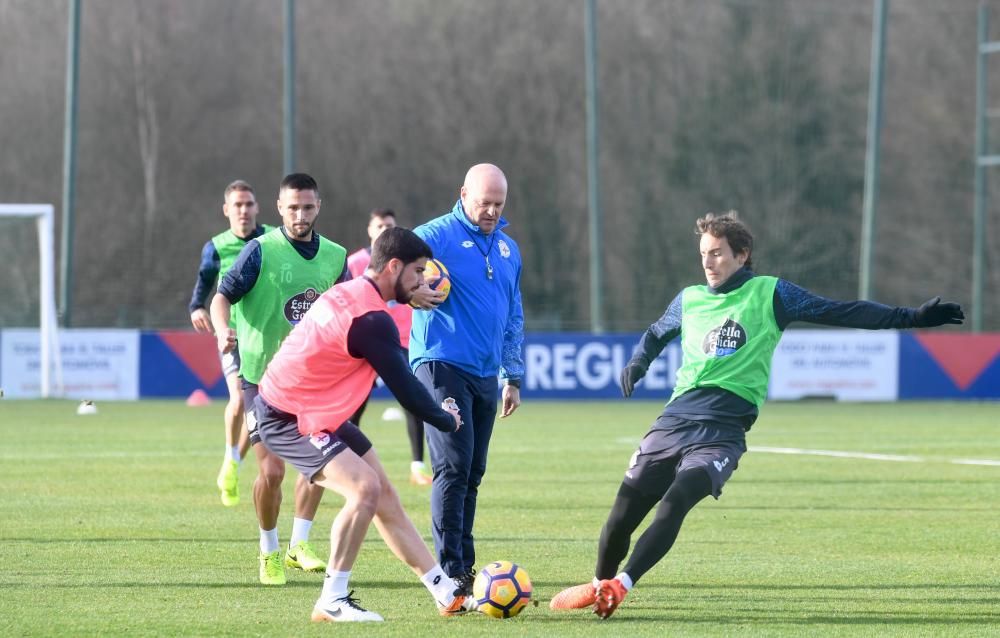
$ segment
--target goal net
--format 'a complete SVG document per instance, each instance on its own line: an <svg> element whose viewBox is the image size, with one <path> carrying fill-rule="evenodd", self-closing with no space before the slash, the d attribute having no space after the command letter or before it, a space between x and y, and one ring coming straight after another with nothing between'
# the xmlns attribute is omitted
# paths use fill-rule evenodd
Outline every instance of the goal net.
<svg viewBox="0 0 1000 638"><path fill-rule="evenodd" d="M38 369L37 392L26 392L36 396L47 397L62 396L62 373L56 310L54 252L54 207L49 204L0 204L0 259L4 264L5 277L0 277L0 328L38 327L37 355ZM3 360L6 349L0 329L0 389L14 382L3 374ZM26 394L11 387L9 394L16 396ZM37 248L37 261L31 257L33 243ZM20 380L21 384L35 385L31 379ZM34 360L32 351L29 355Z"/></svg>

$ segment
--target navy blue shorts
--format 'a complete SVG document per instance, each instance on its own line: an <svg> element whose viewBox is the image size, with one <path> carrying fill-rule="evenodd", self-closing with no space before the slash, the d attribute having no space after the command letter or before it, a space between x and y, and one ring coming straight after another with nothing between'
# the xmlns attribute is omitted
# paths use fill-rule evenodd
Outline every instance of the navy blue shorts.
<svg viewBox="0 0 1000 638"><path fill-rule="evenodd" d="M692 468L703 468L711 477L713 497L719 499L724 485L738 466L738 461L746 451L745 436L729 428L713 426L710 422L689 421L676 418L670 418L671 428L661 428L662 417L653 428L649 430L630 459L625 474L624 483L645 494L662 497L678 473Z"/></svg>
<svg viewBox="0 0 1000 638"><path fill-rule="evenodd" d="M258 395L256 399L255 412L257 419L257 428L261 442L273 453L290 464L312 482L314 478L335 456L348 449L361 457L372 448L372 443L358 427L349 421L338 427L335 432L322 431L306 436L299 431L296 417L271 406Z"/></svg>

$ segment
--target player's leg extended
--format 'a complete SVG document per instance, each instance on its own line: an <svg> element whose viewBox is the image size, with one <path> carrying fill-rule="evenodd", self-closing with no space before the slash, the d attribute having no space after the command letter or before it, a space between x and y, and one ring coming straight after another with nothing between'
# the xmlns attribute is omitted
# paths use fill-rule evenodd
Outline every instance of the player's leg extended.
<svg viewBox="0 0 1000 638"><path fill-rule="evenodd" d="M702 468L694 468L679 472L671 486L661 500L655 516L649 527L640 537L623 571L616 576L607 576L597 584L594 613L603 619L611 616L641 576L666 555L674 543L685 516L695 505L712 491L712 480Z"/></svg>
<svg viewBox="0 0 1000 638"><path fill-rule="evenodd" d="M426 545L403 508L397 492L391 483L374 449L370 449L362 458L379 477L381 488L376 515L374 521L382 537L391 551L415 573L420 577L431 569L436 563Z"/></svg>
<svg viewBox="0 0 1000 638"><path fill-rule="evenodd" d="M599 580L613 578L616 574L619 566L628 553L632 534L659 500L658 494L645 494L624 482L620 486L614 502L601 532L598 548L598 555L594 576Z"/></svg>
<svg viewBox="0 0 1000 638"><path fill-rule="evenodd" d="M596 580L610 579L614 577L621 562L627 555L631 540L631 535L673 484L678 466L682 458L682 449L676 439L668 431L653 426L643 438L638 448L630 458L619 490L600 537L595 575Z"/></svg>
<svg viewBox="0 0 1000 638"><path fill-rule="evenodd" d="M700 501L710 494L717 498L721 495L722 488L737 467L739 459L745 451L745 442L741 439L731 439L720 430L721 440L710 441L685 449L678 465L676 478L663 497L651 524L638 540L624 571L634 583L663 557L670 549L675 541L682 523L688 512Z"/></svg>
<svg viewBox="0 0 1000 638"><path fill-rule="evenodd" d="M598 586L603 579L613 578L621 562L627 555L633 533L667 490L674 477L674 464L669 457L661 459L661 463L651 464L659 455L647 454L651 449L655 451L662 447L655 439L660 435L653 429L644 438L639 448L630 458L623 482L620 486L600 536L594 580L568 588L555 595L550 602L550 608L556 610L591 608L597 600Z"/></svg>
<svg viewBox="0 0 1000 638"><path fill-rule="evenodd" d="M367 531L378 508L381 486L378 473L351 450L345 450L332 458L313 479L316 485L336 492L345 498L345 503L335 518L331 528L329 570L342 572L351 571Z"/></svg>
<svg viewBox="0 0 1000 638"><path fill-rule="evenodd" d="M712 492L712 480L704 468L691 468L678 473L673 483L660 501L653 519L649 526L638 539L634 549L623 571L629 575L633 584L669 552L676 539L684 519L693 507ZM612 578L616 574L612 571L599 573L599 578Z"/></svg>
<svg viewBox="0 0 1000 638"><path fill-rule="evenodd" d="M371 448L361 457L377 475L381 486L378 506L374 519L375 524L390 550L416 574L435 599L440 614L446 616L460 615L475 609L474 599L460 594L458 585L447 575L434 559L402 505L398 493L386 474L375 450Z"/></svg>
<svg viewBox="0 0 1000 638"><path fill-rule="evenodd" d="M696 430L699 441L695 443L688 442L678 448L680 455L677 463L676 476L661 501L653 521L639 539L623 571L613 578L607 577L598 584L594 612L602 618L608 618L622 601L635 582L667 554L675 541L687 513L699 502L711 493L718 499L724 484L736 468L740 457L746 448L741 436L738 440L724 430L709 427ZM674 449L657 453L649 453L647 462L640 461L634 472L647 476L666 455L673 455ZM664 434L660 441L670 440L670 434ZM641 479L634 485L641 490Z"/></svg>
<svg viewBox="0 0 1000 638"><path fill-rule="evenodd" d="M550 608L556 610L565 610L589 608L593 606L597 599L598 586L602 579L613 578L619 565L628 553L631 535L658 501L657 495L644 494L623 482L620 486L607 520L602 529L598 547L598 557L593 581L567 588L556 595L550 602Z"/></svg>

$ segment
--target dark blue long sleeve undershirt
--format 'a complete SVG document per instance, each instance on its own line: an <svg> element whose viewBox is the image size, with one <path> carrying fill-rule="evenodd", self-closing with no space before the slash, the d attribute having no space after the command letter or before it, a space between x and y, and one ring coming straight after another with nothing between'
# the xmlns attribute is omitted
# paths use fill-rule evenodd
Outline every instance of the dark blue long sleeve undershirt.
<svg viewBox="0 0 1000 638"><path fill-rule="evenodd" d="M857 329L913 328L917 309L890 306L862 300L844 302L827 299L783 279L778 279L773 298L774 313L778 327L782 331L793 321ZM691 389L666 406L662 415L695 420L707 420L748 430L759 414L756 406L735 394L720 388L707 387ZM632 360L646 368L656 359L669 342L681 334L682 292L671 301L662 316L644 332ZM744 267L717 289L709 289L715 293L727 293L740 287L755 274Z"/></svg>
<svg viewBox="0 0 1000 638"><path fill-rule="evenodd" d="M355 318L348 332L348 353L357 358L364 358L369 362L404 409L443 432L455 432L455 422L452 416L441 408L425 388L410 371L407 353L400 343L399 332L392 318L387 312L379 310L367 313Z"/></svg>
<svg viewBox="0 0 1000 638"><path fill-rule="evenodd" d="M223 277L219 284L218 292L227 298L231 304L235 304L247 294L255 285L261 269L261 250L259 242L255 239L248 242L242 250L233 265ZM307 242L293 240L288 237L284 227L280 227L280 231L301 256L307 260L314 259L319 250L320 242L320 235L314 231L311 241ZM350 280L351 276L345 261L343 269L335 284Z"/></svg>

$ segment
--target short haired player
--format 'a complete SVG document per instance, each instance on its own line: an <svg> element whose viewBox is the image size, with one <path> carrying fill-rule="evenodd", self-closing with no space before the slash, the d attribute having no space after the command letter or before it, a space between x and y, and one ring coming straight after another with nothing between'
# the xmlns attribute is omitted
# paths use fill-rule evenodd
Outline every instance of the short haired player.
<svg viewBox="0 0 1000 638"><path fill-rule="evenodd" d="M600 536L594 581L564 590L551 600L551 609L591 608L601 619L610 617L638 580L671 550L687 512L708 495L718 498L746 449L745 438L766 398L772 355L784 330L793 320L847 328L876 329L922 328L962 323L964 315L959 305L934 298L917 308L893 307L867 301L842 302L825 299L783 279L755 274L751 269L753 235L734 211L719 215L709 214L697 221L702 266L708 284L686 287L673 299L662 316L644 332L636 352L621 373L622 392L626 399L668 342L679 337L684 355L672 396L634 453ZM629 555L631 535L652 509L657 512Z"/></svg>
<svg viewBox="0 0 1000 638"><path fill-rule="evenodd" d="M362 608L347 584L366 533L372 520L392 552L415 572L433 596L442 615L456 615L470 610L474 605L436 563L401 504L369 439L348 419L367 396L376 375L380 376L402 405L440 432L457 432L461 424L457 407L446 401L439 405L410 372L395 323L388 312L387 302L408 303L416 290L424 284L423 270L432 253L430 247L410 230L395 228L386 230L374 243L371 262L363 277L335 286L318 298L302 321L286 339L264 373L256 402L257 427L264 445L318 485L340 494L346 500L331 527L331 549L323 591L312 612L313 621L382 621L381 615Z"/></svg>

